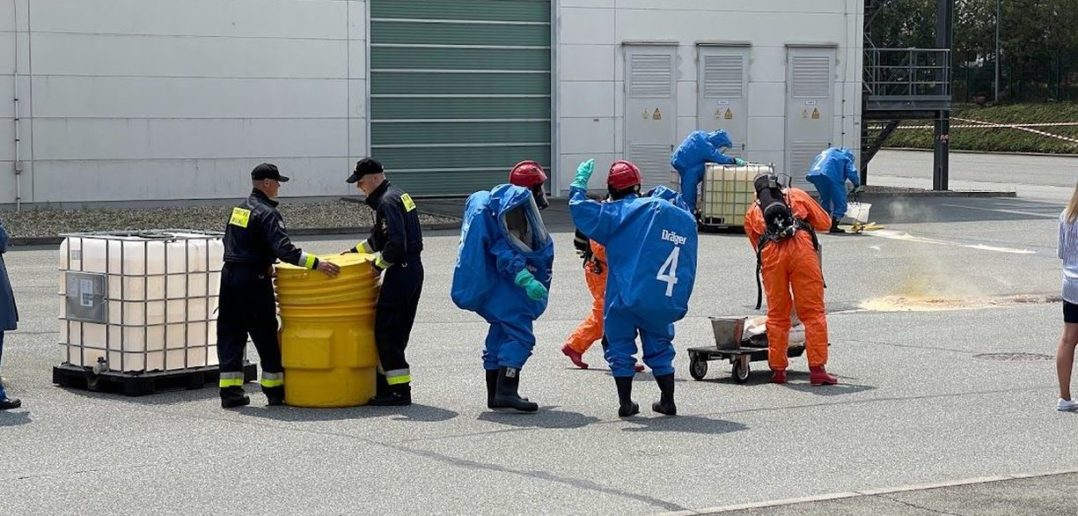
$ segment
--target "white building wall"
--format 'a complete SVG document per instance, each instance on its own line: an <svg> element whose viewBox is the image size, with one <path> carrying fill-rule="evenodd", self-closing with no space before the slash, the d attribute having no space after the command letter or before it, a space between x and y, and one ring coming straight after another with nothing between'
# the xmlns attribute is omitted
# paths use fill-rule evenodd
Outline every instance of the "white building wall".
<svg viewBox="0 0 1078 516"><path fill-rule="evenodd" d="M359 0L0 0L0 205L15 202L12 81L18 33L22 140L22 201L33 203L114 201L235 197L247 191L249 170L261 161L273 161L296 180L281 191L286 196L346 195L353 191L342 181L352 160L367 154L367 5ZM555 0L555 192L564 195L580 160L595 157L602 171L624 153L624 43L673 42L678 45L677 140L696 129L697 43L749 42L750 46L748 144L747 159L785 166L786 45L812 43L836 45L834 144L860 149L862 0ZM605 174L595 174L592 187L602 188Z"/></svg>
<svg viewBox="0 0 1078 516"><path fill-rule="evenodd" d="M708 2L693 0L560 0L557 4L556 23L557 129L555 190L565 194L580 160L596 158L598 170L605 170L613 160L624 158L624 43L669 42L678 44L678 83L677 134L678 142L695 129L714 129L697 127L697 43L744 42L750 43L748 144L747 157L750 161L773 162L781 172L785 167L785 126L786 58L787 45L812 43L836 46L834 145L843 145L859 151L860 133L863 2L858 0L728 0ZM604 189L605 173L594 174L591 188Z"/></svg>
<svg viewBox="0 0 1078 516"><path fill-rule="evenodd" d="M29 45L19 50L32 56L28 66L19 66L30 87L22 97L33 116L22 127L32 138L22 156L34 164L23 179L23 201L36 203L238 197L249 189L249 169L263 161L274 162L294 180L281 191L284 196L312 196L351 193L344 181L353 158L366 154L366 2L340 0L21 0L20 30L30 27ZM0 160L11 160L10 103L3 103L0 114L7 122L0 131ZM13 202L11 165L0 170L0 204ZM0 66L10 70L11 32L0 32ZM9 16L2 17L0 31L11 25Z"/></svg>

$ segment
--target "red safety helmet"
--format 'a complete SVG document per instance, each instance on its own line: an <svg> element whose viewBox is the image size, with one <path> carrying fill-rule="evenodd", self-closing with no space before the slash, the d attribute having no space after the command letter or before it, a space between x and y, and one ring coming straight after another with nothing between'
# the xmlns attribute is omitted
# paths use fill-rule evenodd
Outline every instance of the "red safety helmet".
<svg viewBox="0 0 1078 516"><path fill-rule="evenodd" d="M609 170L607 181L608 187L613 191L619 191L642 185L642 174L640 170L636 165L629 161L623 160L618 160L613 162Z"/></svg>
<svg viewBox="0 0 1078 516"><path fill-rule="evenodd" d="M536 161L522 161L513 166L509 175L509 182L514 185L528 188L532 188L541 185L547 181L547 176L543 170L542 166Z"/></svg>

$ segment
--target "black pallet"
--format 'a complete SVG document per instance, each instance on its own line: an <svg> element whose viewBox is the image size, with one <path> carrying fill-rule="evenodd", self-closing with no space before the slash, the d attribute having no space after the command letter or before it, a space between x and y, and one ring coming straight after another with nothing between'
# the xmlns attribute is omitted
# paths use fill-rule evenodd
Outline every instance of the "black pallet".
<svg viewBox="0 0 1078 516"><path fill-rule="evenodd" d="M141 396L175 390L188 390L199 389L211 383L216 384L219 379L219 368L215 366L185 369L180 371L140 373L129 373L107 372L96 375L92 369L64 363L53 368L53 383L62 387L101 392L122 394L128 396ZM245 363L244 368L244 382L253 382L257 377L257 365Z"/></svg>

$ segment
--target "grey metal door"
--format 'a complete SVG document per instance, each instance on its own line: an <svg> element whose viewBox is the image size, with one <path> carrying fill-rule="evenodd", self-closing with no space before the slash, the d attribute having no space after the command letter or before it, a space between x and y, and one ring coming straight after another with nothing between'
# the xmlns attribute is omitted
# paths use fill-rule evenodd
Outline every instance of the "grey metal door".
<svg viewBox="0 0 1078 516"><path fill-rule="evenodd" d="M625 156L642 169L645 189L658 185L670 185L670 159L674 148L676 136L676 46L625 45Z"/></svg>
<svg viewBox="0 0 1078 516"><path fill-rule="evenodd" d="M702 46L698 46L697 128L707 131L723 128L728 134L735 146L726 152L732 156L743 157L747 149L748 121L748 69L750 48L745 46Z"/></svg>
<svg viewBox="0 0 1078 516"><path fill-rule="evenodd" d="M785 171L792 177L794 186L814 192L812 185L806 181L805 177L815 156L832 145L834 116L835 49L831 47L789 47L787 51L787 80L785 158Z"/></svg>

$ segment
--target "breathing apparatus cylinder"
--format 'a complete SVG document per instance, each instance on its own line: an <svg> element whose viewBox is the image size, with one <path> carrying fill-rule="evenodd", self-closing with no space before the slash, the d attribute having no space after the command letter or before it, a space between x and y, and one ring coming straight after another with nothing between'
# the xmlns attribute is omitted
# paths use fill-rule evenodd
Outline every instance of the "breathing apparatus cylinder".
<svg viewBox="0 0 1078 516"><path fill-rule="evenodd" d="M754 185L768 231L778 239L786 238L792 235L796 229L791 211L785 200L778 178L772 174L760 174L754 180Z"/></svg>

